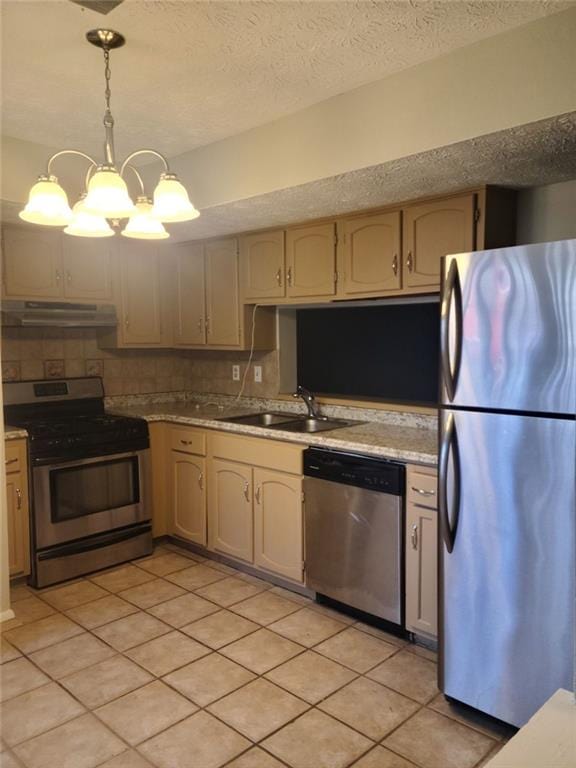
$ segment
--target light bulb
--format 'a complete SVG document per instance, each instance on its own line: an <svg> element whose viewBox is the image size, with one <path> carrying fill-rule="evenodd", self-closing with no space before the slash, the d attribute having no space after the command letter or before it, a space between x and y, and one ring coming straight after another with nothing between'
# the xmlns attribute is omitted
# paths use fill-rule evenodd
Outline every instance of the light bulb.
<svg viewBox="0 0 576 768"><path fill-rule="evenodd" d="M165 229L160 221L151 216L152 206L151 202L145 195L137 198L136 206L137 212L131 216L125 228L121 233L123 236L138 239L156 240L169 238L169 234Z"/></svg>
<svg viewBox="0 0 576 768"><path fill-rule="evenodd" d="M82 237L94 237L98 238L114 236L114 231L104 217L100 216L96 216L87 212L85 208L85 201L86 195L84 194L74 206L73 211L73 218L69 225L64 229L65 234Z"/></svg>
<svg viewBox="0 0 576 768"><path fill-rule="evenodd" d="M36 224L51 226L63 226L69 223L72 218L72 214L65 191L58 183L57 177L50 175L40 175L37 182L33 185L30 191L28 201L24 209L19 213L19 217L25 221Z"/></svg>
<svg viewBox="0 0 576 768"><path fill-rule="evenodd" d="M89 182L87 195L84 204L84 208L87 213L108 218L127 218L136 212L136 208L128 193L127 185L116 169L111 166L99 166Z"/></svg>
<svg viewBox="0 0 576 768"><path fill-rule="evenodd" d="M188 221L197 218L200 214L190 201L186 189L177 178L175 174L169 173L162 173L159 181L154 191L154 203L152 211L152 216L160 221L167 223Z"/></svg>

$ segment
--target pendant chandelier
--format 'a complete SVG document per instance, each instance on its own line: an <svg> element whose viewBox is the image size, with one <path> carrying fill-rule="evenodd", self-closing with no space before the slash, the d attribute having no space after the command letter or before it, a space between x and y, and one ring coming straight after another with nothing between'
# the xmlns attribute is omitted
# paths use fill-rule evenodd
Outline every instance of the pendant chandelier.
<svg viewBox="0 0 576 768"><path fill-rule="evenodd" d="M27 204L19 215L25 221L36 224L65 228L64 232L69 235L85 237L108 237L116 234L109 221L117 228L121 219L129 219L120 234L131 238L155 240L168 238L169 234L162 224L194 220L200 215L189 199L186 189L170 170L166 158L160 153L149 148L133 151L118 167L115 159L113 130L114 122L110 107L110 51L124 45L125 38L113 30L95 29L85 34L88 41L103 50L105 66L105 110L103 122L105 130L104 161L100 164L84 152L68 149L57 152L48 159L46 173L40 175L30 191ZM62 155L73 155L82 157L89 162L84 184L85 190L71 210L67 195L52 171L54 163ZM163 169L151 199L147 194L140 174L131 162L135 157L146 154L154 156L162 161ZM133 174L140 190L135 203L130 196L125 178L127 170Z"/></svg>

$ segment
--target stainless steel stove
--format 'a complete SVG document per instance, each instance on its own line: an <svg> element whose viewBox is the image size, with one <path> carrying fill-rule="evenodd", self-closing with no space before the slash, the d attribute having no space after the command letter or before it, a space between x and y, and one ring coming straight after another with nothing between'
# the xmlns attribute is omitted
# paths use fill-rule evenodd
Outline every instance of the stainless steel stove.
<svg viewBox="0 0 576 768"><path fill-rule="evenodd" d="M149 442L147 425L145 420L105 414L102 380L96 377L48 381L30 381L4 384L5 423L28 430L31 474L32 583L39 588L148 554L152 551L151 515L149 505Z"/></svg>

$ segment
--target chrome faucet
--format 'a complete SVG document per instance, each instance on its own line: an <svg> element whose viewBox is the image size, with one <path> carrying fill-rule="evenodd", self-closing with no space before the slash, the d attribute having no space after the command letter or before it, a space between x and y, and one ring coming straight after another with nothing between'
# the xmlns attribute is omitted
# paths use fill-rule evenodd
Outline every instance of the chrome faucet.
<svg viewBox="0 0 576 768"><path fill-rule="evenodd" d="M315 400L314 394L307 389L299 385L296 391L293 395L294 398L301 398L307 406L308 412L308 418L318 419L322 418L319 413L318 406Z"/></svg>

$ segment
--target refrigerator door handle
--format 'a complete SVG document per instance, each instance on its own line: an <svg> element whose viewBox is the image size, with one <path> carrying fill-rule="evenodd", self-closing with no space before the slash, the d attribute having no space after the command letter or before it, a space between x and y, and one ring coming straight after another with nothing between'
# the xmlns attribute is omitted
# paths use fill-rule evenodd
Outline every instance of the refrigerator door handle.
<svg viewBox="0 0 576 768"><path fill-rule="evenodd" d="M453 414L448 414L445 429L441 441L439 461L439 507L441 534L448 553L453 551L455 543L458 525L460 509L460 461L457 434ZM451 499L448 501L448 484L447 480L450 457L452 455L453 477ZM452 521L451 523L449 510L452 509Z"/></svg>
<svg viewBox="0 0 576 768"><path fill-rule="evenodd" d="M444 384L448 398L452 402L455 395L461 363L462 351L462 295L457 260L452 258L447 274L442 301L440 325L441 329L441 364ZM455 340L453 366L450 356L450 312L454 305L455 329Z"/></svg>

